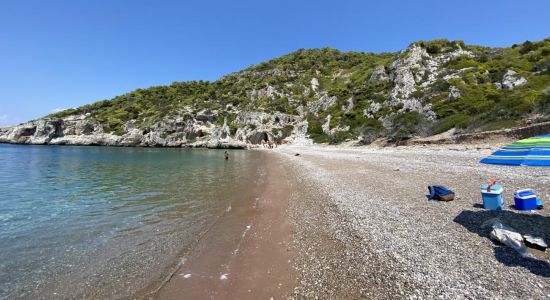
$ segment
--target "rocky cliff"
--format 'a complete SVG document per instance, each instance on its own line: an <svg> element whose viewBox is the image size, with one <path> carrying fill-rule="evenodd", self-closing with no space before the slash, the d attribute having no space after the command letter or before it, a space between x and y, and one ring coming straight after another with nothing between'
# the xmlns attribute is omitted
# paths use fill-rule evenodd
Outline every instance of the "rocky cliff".
<svg viewBox="0 0 550 300"><path fill-rule="evenodd" d="M181 117L167 118L146 128L139 128L133 119L124 124L124 133L120 135L105 131L101 123L87 115L75 115L59 118L44 118L28 122L17 126L6 128L0 128L0 143L66 145L132 146L167 147L239 148L243 149L269 141L292 143L296 137L305 137L307 126L300 131L300 127L294 128L299 122L298 117L281 113L267 114L259 112L243 112L238 114L236 124L243 125L233 133L227 124L227 118L220 117L217 111L204 110L187 118ZM223 123L220 127L214 123L219 118L223 118Z"/></svg>
<svg viewBox="0 0 550 300"><path fill-rule="evenodd" d="M173 147L247 148L268 141L280 143L299 143L356 141L360 143L368 143L381 137L396 141L436 134L450 130L454 133L460 134L504 128L550 120L550 39L538 42L527 42L507 48L492 48L466 45L460 41L437 40L416 42L400 53L380 53L342 52L331 49L300 50L284 56L223 77L214 82L176 82L170 85L139 89L117 97L61 112L9 128L0 128L0 142L27 144L138 146Z"/></svg>

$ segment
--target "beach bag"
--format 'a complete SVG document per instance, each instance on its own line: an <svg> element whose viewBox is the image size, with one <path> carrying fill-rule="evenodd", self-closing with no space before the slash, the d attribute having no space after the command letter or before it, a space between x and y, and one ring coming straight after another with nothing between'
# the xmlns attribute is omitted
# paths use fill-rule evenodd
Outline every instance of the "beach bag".
<svg viewBox="0 0 550 300"><path fill-rule="evenodd" d="M431 185L433 186L428 186L429 194L425 196L427 196L428 200L450 201L454 200L455 194L454 192L441 185Z"/></svg>

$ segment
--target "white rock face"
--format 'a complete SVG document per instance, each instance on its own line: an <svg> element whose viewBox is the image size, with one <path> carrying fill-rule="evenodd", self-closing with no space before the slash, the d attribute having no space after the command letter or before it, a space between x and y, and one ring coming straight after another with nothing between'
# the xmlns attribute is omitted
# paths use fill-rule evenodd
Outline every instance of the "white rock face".
<svg viewBox="0 0 550 300"><path fill-rule="evenodd" d="M448 99L454 99L458 98L462 96L461 90L457 88L459 87L454 86L450 86L448 94Z"/></svg>
<svg viewBox="0 0 550 300"><path fill-rule="evenodd" d="M460 78L462 73L471 68L466 68L455 71L450 70L440 67L444 64L448 62L452 59L457 58L463 56L472 57L475 55L470 51L464 50L457 44L458 49L454 51L446 53L435 55L429 55L424 63L426 67L427 75L427 79L423 79L420 85L423 89L424 88L428 87L435 83L440 76L450 71L450 74L445 75L443 79L447 81L453 78Z"/></svg>
<svg viewBox="0 0 550 300"><path fill-rule="evenodd" d="M249 94L251 101L254 101L260 98L271 98L271 99L284 96L285 95L276 90L276 88L272 86L266 86L268 87L257 90L256 89L252 90Z"/></svg>
<svg viewBox="0 0 550 300"><path fill-rule="evenodd" d="M393 85L388 102L390 105L395 106L400 104L403 107L398 112L415 111L423 114L429 119L435 119L436 115L431 109L430 105L424 106L421 100L415 98L411 95L417 90L417 81L420 82L424 76L426 69L422 61L430 57L425 49L417 45L414 45L409 48L405 57L398 59L391 64L390 68L392 71L391 78Z"/></svg>
<svg viewBox="0 0 550 300"><path fill-rule="evenodd" d="M368 107L363 110L363 114L365 117L366 118L374 118L374 113L378 112L382 107L382 104L381 104L377 102L371 102L369 107Z"/></svg>
<svg viewBox="0 0 550 300"><path fill-rule="evenodd" d="M410 111L421 113L429 120L433 120L437 117L430 104L424 104L422 100L413 96L416 91L423 92L440 78L444 73L449 71L441 67L445 63L454 58L462 56L473 56L473 53L464 50L459 47L456 51L434 55L430 55L423 47L415 44L403 52L404 56L394 61L390 66L391 73L390 78L392 82L393 86L387 103L392 106L403 106L398 112L403 113ZM457 74L465 70L459 70L454 73L445 75L444 80L461 77ZM367 108L364 112L365 116L372 116L372 113Z"/></svg>
<svg viewBox="0 0 550 300"><path fill-rule="evenodd" d="M328 134L326 135L332 136L338 133L339 132L344 132L349 130L351 128L348 126L338 126L334 128L331 129L330 126L330 122L332 118L333 117L329 114L326 118L326 120L324 124L322 126L323 133Z"/></svg>
<svg viewBox="0 0 550 300"><path fill-rule="evenodd" d="M307 120L303 120L303 121L296 124L294 128L293 134L286 141L294 145L312 145L313 141L308 137L307 133L308 125L309 125Z"/></svg>
<svg viewBox="0 0 550 300"><path fill-rule="evenodd" d="M286 126L293 126L300 122L297 116L280 113L238 112L235 123L241 126L233 137L225 116L223 125L214 125L220 117L218 112L205 109L191 115L185 110L178 116L168 117L148 127L138 128L134 120L128 121L123 127L123 135L117 135L105 132L98 122L84 115L55 119L40 119L17 126L0 129L0 143L37 144L76 145L134 146L169 147L198 147L221 148L246 148L254 144L258 144L263 140L271 140L284 138L282 129Z"/></svg>
<svg viewBox="0 0 550 300"><path fill-rule="evenodd" d="M319 82L317 78L312 78L311 83L311 88L313 91L317 91L319 87Z"/></svg>
<svg viewBox="0 0 550 300"><path fill-rule="evenodd" d="M386 71L384 66L377 66L371 75L369 79L369 81L374 81L384 83L389 81L390 79Z"/></svg>
<svg viewBox="0 0 550 300"><path fill-rule="evenodd" d="M322 126L321 125L323 133L328 134L326 135L330 134L330 122L332 117L330 114L326 117L325 122Z"/></svg>
<svg viewBox="0 0 550 300"><path fill-rule="evenodd" d="M323 111L327 109L336 103L337 99L335 96L328 96L328 95L324 90L320 95L318 99L318 100L310 102L307 104L308 110L311 114L316 115L319 111Z"/></svg>
<svg viewBox="0 0 550 300"><path fill-rule="evenodd" d="M408 49L407 55L403 58L398 59L392 63L390 67L392 71L391 76L393 87L390 93L390 101L398 99L404 99L409 98L416 89L415 73L422 73L426 70L422 63L423 57L427 57L429 56L425 49L414 44L412 47Z"/></svg>
<svg viewBox="0 0 550 300"><path fill-rule="evenodd" d="M351 97L347 99L344 105L342 105L341 109L346 112L353 110L354 106L354 101L353 97Z"/></svg>
<svg viewBox="0 0 550 300"><path fill-rule="evenodd" d="M500 87L501 87L505 89L513 89L526 83L527 83L527 79L521 76L517 76L516 72L512 70L506 70L508 71L504 74ZM497 88L499 87L497 84Z"/></svg>

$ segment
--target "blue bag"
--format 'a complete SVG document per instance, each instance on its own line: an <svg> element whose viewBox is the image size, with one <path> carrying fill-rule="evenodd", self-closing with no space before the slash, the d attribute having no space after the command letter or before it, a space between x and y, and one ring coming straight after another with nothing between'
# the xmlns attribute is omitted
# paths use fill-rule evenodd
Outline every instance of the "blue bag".
<svg viewBox="0 0 550 300"><path fill-rule="evenodd" d="M428 186L429 194L425 196L430 200L450 201L454 200L455 194L454 192L441 185L431 185L433 186Z"/></svg>

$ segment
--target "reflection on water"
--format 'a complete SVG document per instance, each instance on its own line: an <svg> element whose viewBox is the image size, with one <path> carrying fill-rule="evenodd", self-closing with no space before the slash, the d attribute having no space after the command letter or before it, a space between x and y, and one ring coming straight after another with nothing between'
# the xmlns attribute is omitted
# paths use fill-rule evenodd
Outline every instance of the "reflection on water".
<svg viewBox="0 0 550 300"><path fill-rule="evenodd" d="M182 251L191 246L198 236L230 203L235 196L253 182L261 153L246 151L232 151L230 161L223 161L223 151L206 150L92 147L30 146L0 145L0 298L70 297L103 298L127 296L146 285L153 279L157 279Z"/></svg>

